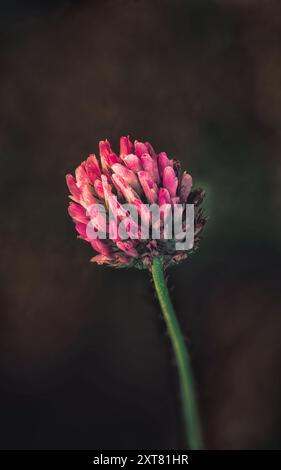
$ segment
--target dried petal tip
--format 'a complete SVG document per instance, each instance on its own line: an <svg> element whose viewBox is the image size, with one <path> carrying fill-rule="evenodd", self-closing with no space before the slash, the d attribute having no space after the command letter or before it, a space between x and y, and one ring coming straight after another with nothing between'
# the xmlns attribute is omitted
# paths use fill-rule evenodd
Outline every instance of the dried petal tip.
<svg viewBox="0 0 281 470"><path fill-rule="evenodd" d="M157 153L149 142L142 142L135 140L133 145L129 137L121 136L120 141L120 154L113 153L109 140L99 141L100 161L93 153L75 169L75 177L70 174L66 175L66 181L72 201L69 205L68 212L74 222L78 237L90 243L96 254L90 261L100 264L104 264L116 267L135 267L141 269L150 269L154 257L161 257L166 267L180 262L188 257L190 252L196 250L204 226L207 220L203 210L200 206L206 193L200 189L192 189L192 177L187 173L181 171L179 162L173 159L169 159L165 152ZM176 209L175 204L182 204L183 214L187 204L194 204L194 248L178 251L176 239L164 237L166 209ZM160 218L155 222L150 206L158 205ZM121 222L124 226L128 237L123 239L117 229ZM136 221L123 204L131 204L138 218ZM153 237L153 232L156 227L159 232L159 237ZM114 219L109 219L109 214L112 210L116 215Z"/></svg>

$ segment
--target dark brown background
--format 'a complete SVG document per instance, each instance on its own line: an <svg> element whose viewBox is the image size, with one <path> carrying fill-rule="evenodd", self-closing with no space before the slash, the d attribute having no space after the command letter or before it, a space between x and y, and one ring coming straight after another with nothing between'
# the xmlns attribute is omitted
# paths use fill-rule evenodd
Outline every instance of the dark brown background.
<svg viewBox="0 0 281 470"><path fill-rule="evenodd" d="M281 5L279 1L112 0L108 1L1 1L1 103L0 107L1 211L0 443L1 449L95 449L179 448L183 445L176 372L171 351L147 272L119 271L90 264L91 248L76 239L72 223L67 214L67 193L63 177L91 152L96 151L98 140L108 137L117 146L119 135L130 134L133 138L150 140L156 148L180 159L207 193L206 207L210 220L198 253L187 263L170 271L170 280L175 304L190 347L198 389L206 448L280 448L281 399L281 312L280 273L281 227L280 223L281 77Z"/></svg>

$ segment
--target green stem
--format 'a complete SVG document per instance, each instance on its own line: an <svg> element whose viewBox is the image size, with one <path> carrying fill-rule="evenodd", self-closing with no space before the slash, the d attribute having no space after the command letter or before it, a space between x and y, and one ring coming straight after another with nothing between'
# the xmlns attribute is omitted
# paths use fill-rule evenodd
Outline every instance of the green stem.
<svg viewBox="0 0 281 470"><path fill-rule="evenodd" d="M198 450L203 448L198 410L197 406L195 389L194 385L191 365L189 356L183 335L174 310L169 294L164 275L162 262L160 258L154 258L152 266L152 275L156 291L173 347L178 370L180 386L180 391L184 420L187 442L188 447L193 450Z"/></svg>

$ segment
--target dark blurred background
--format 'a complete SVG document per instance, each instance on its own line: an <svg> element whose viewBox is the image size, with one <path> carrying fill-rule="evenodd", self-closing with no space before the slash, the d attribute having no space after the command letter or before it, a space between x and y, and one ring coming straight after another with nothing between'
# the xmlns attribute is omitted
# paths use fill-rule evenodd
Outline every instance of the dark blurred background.
<svg viewBox="0 0 281 470"><path fill-rule="evenodd" d="M64 178L91 152L97 151L98 141L107 137L117 147L120 134L151 141L158 151L165 150L173 157L178 158L193 176L195 185L204 187L207 193L206 206L210 219L198 252L186 263L171 270L169 280L175 305L190 348L198 390L206 447L213 449L281 448L281 316L280 269L281 251L280 194L281 172L281 4L279 0L211 0L5 1L1 0L0 148L1 214L0 449L178 449L184 446L176 373L172 352L147 272L114 270L89 263L92 252L86 243L76 240L73 224L67 214L67 192Z"/></svg>

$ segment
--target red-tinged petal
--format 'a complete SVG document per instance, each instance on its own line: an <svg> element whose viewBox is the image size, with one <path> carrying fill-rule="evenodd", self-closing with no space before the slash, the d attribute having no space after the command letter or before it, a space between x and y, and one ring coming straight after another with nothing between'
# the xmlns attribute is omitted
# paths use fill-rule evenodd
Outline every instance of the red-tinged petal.
<svg viewBox="0 0 281 470"><path fill-rule="evenodd" d="M160 174L162 177L165 168L168 167L173 167L173 161L168 158L166 153L164 152L160 152L158 156L158 165Z"/></svg>
<svg viewBox="0 0 281 470"><path fill-rule="evenodd" d="M105 234L107 233L107 222L106 217L105 210L101 209L99 205L93 205L90 210L89 213L91 224L92 227Z"/></svg>
<svg viewBox="0 0 281 470"><path fill-rule="evenodd" d="M123 195L127 201L127 202L132 203L137 197L138 199L138 195L128 183L120 176L116 174L112 174L112 179L116 186Z"/></svg>
<svg viewBox="0 0 281 470"><path fill-rule="evenodd" d="M138 252L137 251L133 245L133 243L129 241L117 241L116 243L117 247L121 249L123 251L128 255L134 257L138 256Z"/></svg>
<svg viewBox="0 0 281 470"><path fill-rule="evenodd" d="M80 201L81 205L87 209L88 208L97 203L97 201L95 197L93 195L89 184L85 184L82 188L81 186L81 197Z"/></svg>
<svg viewBox="0 0 281 470"><path fill-rule="evenodd" d="M102 183L100 179L96 179L94 183L94 189L97 195L100 199L102 199L104 198L104 194L103 187Z"/></svg>
<svg viewBox="0 0 281 470"><path fill-rule="evenodd" d="M86 162L86 168L89 179L93 182L97 179L95 178L100 178L101 174L99 164L97 159L95 155L94 154L90 154L87 159Z"/></svg>
<svg viewBox="0 0 281 470"><path fill-rule="evenodd" d="M83 185L89 182L89 178L87 174L86 167L86 163L84 162L79 166L77 167L75 171L75 175L77 183L77 185L79 188Z"/></svg>
<svg viewBox="0 0 281 470"><path fill-rule="evenodd" d="M181 180L180 191L180 197L183 202L186 202L187 198L190 193L192 185L192 179L191 175L190 175L185 172L184 172Z"/></svg>
<svg viewBox="0 0 281 470"><path fill-rule="evenodd" d="M160 188L159 190L158 199L158 203L160 207L160 214L163 219L166 215L168 215L171 208L171 199L169 191L165 188Z"/></svg>
<svg viewBox="0 0 281 470"><path fill-rule="evenodd" d="M159 183L159 175L157 162L147 153L143 153L140 158L144 169L146 171L150 174L151 178L158 183Z"/></svg>
<svg viewBox="0 0 281 470"><path fill-rule="evenodd" d="M136 140L135 139L134 145L135 149L135 153L139 158L142 154L146 153L149 153L148 147L143 143Z"/></svg>
<svg viewBox="0 0 281 470"><path fill-rule="evenodd" d="M82 223L78 222L75 226L77 233L78 231L79 237L80 238L81 238L87 241L90 241L87 235L87 225Z"/></svg>
<svg viewBox="0 0 281 470"><path fill-rule="evenodd" d="M108 156L108 164L111 168L115 163L120 163L121 161L119 157L113 152L111 152Z"/></svg>
<svg viewBox="0 0 281 470"><path fill-rule="evenodd" d="M108 196L112 194L111 192L111 188L108 182L108 180L107 176L103 175L101 175L101 180L104 193L104 198L105 196L106 201L108 201Z"/></svg>
<svg viewBox="0 0 281 470"><path fill-rule="evenodd" d="M69 214L75 222L79 222L85 224L89 223L88 222L88 218L87 217L85 208L79 205L71 202L68 208L68 212Z"/></svg>
<svg viewBox="0 0 281 470"><path fill-rule="evenodd" d="M113 153L112 152L110 144L108 140L104 141L100 141L99 144L99 150L101 161L101 162L102 169L105 173L109 165L108 158L109 154Z"/></svg>
<svg viewBox="0 0 281 470"><path fill-rule="evenodd" d="M149 142L145 142L145 144L148 149L148 151L152 158L157 161L157 155L154 149L150 143Z"/></svg>
<svg viewBox="0 0 281 470"><path fill-rule="evenodd" d="M132 143L129 138L129 136L126 137L124 136L120 138L120 157L122 158L131 153L133 147Z"/></svg>
<svg viewBox="0 0 281 470"><path fill-rule="evenodd" d="M138 211L139 216L141 217L144 224L149 225L151 220L151 214L149 208L139 199L135 199L133 202Z"/></svg>
<svg viewBox="0 0 281 470"><path fill-rule="evenodd" d="M138 172L138 177L146 197L149 203L155 203L157 200L158 187L157 186L154 182L150 176L148 172L143 171L139 171L141 172Z"/></svg>
<svg viewBox="0 0 281 470"><path fill-rule="evenodd" d="M169 191L165 188L160 188L159 191L158 198L158 202L159 206L162 206L164 204L169 204L171 203L171 199Z"/></svg>
<svg viewBox="0 0 281 470"><path fill-rule="evenodd" d="M138 192L142 192L139 184L138 179L134 172L130 170L123 165L118 163L116 163L111 167L115 174L119 175L120 176Z"/></svg>
<svg viewBox="0 0 281 470"><path fill-rule="evenodd" d="M140 159L136 155L132 154L128 154L130 155L125 156L123 160L127 167L128 168L133 171L136 172L140 171L143 169L142 166Z"/></svg>
<svg viewBox="0 0 281 470"><path fill-rule="evenodd" d="M77 186L75 178L70 174L67 174L66 177L66 182L69 190L73 197L72 199L76 201L77 202L79 202L81 192L79 188Z"/></svg>
<svg viewBox="0 0 281 470"><path fill-rule="evenodd" d="M98 238L91 241L91 243L92 247L99 253L105 256L108 256L110 253L110 249L108 245L105 241L99 240Z"/></svg>
<svg viewBox="0 0 281 470"><path fill-rule="evenodd" d="M178 184L178 180L172 167L168 166L164 168L163 175L163 186L169 191L171 198L176 197L176 193Z"/></svg>
<svg viewBox="0 0 281 470"><path fill-rule="evenodd" d="M113 174L112 179L120 192L123 194L128 203L132 204L137 200L138 196L132 188L132 187L125 182L122 177L117 175ZM126 226L126 230L130 238L134 238L134 234L139 234L139 227L137 222L133 218L128 216L127 211L122 207L117 200L117 211L119 220L124 220L124 219L128 220L129 227L128 231Z"/></svg>
<svg viewBox="0 0 281 470"><path fill-rule="evenodd" d="M123 214L125 217L126 213L126 212L118 201L116 197L112 192L111 190L111 186L109 185L107 177L104 175L101 176L103 188L105 200L106 204L110 209L113 214L118 213L118 215Z"/></svg>
<svg viewBox="0 0 281 470"><path fill-rule="evenodd" d="M100 254L91 258L90 262L94 262L100 265L107 264L112 264L113 261L114 263L114 257L112 256L107 256Z"/></svg>

